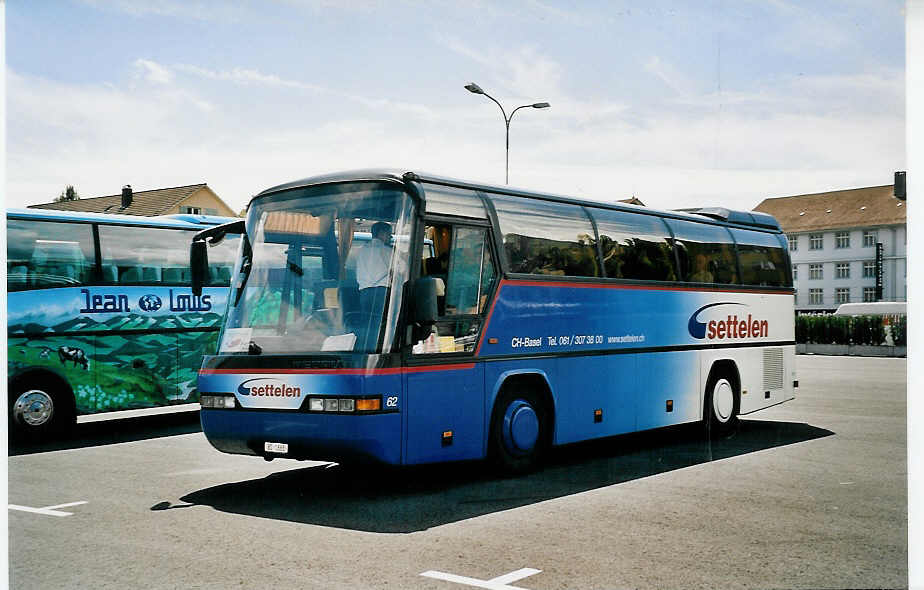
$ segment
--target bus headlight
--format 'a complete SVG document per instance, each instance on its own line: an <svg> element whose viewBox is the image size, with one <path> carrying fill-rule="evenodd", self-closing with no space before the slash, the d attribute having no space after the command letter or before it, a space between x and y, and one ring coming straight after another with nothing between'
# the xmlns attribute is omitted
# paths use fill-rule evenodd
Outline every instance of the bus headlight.
<svg viewBox="0 0 924 590"><path fill-rule="evenodd" d="M200 407L204 409L235 409L235 396L211 395L200 395Z"/></svg>
<svg viewBox="0 0 924 590"><path fill-rule="evenodd" d="M346 413L357 413L375 411L380 411L382 407L381 397L371 398L333 398L311 397L308 400L307 410L311 412Z"/></svg>

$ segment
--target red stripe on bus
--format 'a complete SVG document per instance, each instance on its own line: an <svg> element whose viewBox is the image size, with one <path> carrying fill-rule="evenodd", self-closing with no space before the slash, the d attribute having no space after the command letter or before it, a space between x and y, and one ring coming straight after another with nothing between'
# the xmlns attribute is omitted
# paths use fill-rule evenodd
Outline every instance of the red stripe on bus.
<svg viewBox="0 0 924 590"><path fill-rule="evenodd" d="M508 279L501 284L532 286L616 289L635 290L682 291L719 292L749 294L777 294L792 295L791 291L752 289L739 289L723 287L691 287L621 284L611 284L576 282L543 281Z"/></svg>
<svg viewBox="0 0 924 590"><path fill-rule="evenodd" d="M199 375L238 374L309 374L332 375L388 375L427 372L470 369L475 368L475 363L461 363L463 364L440 365L413 367L379 368L363 369L233 369L200 369Z"/></svg>

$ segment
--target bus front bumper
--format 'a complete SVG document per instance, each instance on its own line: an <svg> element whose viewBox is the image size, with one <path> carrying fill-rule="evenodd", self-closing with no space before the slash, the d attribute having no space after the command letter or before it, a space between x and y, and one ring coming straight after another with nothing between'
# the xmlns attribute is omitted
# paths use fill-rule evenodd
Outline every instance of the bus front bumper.
<svg viewBox="0 0 924 590"><path fill-rule="evenodd" d="M276 458L344 462L375 462L396 465L401 463L401 414L396 412L366 415L337 415L283 411L250 411L238 409L202 409L200 415L203 431L211 445L221 452ZM267 443L286 446L286 453L269 451Z"/></svg>

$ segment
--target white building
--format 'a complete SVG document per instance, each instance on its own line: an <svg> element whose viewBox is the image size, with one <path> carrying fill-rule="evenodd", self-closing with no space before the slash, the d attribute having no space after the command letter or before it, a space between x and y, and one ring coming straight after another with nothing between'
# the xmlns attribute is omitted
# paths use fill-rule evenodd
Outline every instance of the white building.
<svg viewBox="0 0 924 590"><path fill-rule="evenodd" d="M772 214L780 223L789 240L793 269L797 311L834 311L840 303L872 301L907 301L906 221L906 203L893 197L893 185L880 186L812 194L764 199L754 210ZM877 296L877 276L881 266L881 298ZM877 258L877 244L881 244L881 255Z"/></svg>

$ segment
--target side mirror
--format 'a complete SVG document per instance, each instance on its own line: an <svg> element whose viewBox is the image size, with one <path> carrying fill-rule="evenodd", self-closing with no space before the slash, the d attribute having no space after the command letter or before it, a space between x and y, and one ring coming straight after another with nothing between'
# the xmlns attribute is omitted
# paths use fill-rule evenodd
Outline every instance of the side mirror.
<svg viewBox="0 0 924 590"><path fill-rule="evenodd" d="M208 275L208 244L203 240L195 240L191 243L190 252L191 287L194 295L201 296L203 286Z"/></svg>
<svg viewBox="0 0 924 590"><path fill-rule="evenodd" d="M412 295L413 307L413 320L417 325L428 327L433 325L436 321L438 313L437 300L437 279L432 277L421 277L416 280L413 285Z"/></svg>

